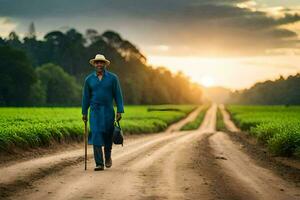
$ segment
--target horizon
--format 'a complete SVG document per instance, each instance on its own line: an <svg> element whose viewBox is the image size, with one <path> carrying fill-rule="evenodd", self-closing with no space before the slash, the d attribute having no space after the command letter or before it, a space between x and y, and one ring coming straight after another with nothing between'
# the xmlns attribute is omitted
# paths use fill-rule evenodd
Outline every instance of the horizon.
<svg viewBox="0 0 300 200"><path fill-rule="evenodd" d="M78 1L74 1L71 6L67 0L59 1L49 1L41 2L32 0L32 4L20 2L2 0L0 11L0 37L6 37L12 31L16 31L19 36L24 37L28 31L29 23L34 22L36 29L37 38L41 38L46 33L52 30L59 30L64 31L70 28L74 28L84 34L86 29L93 28L101 32L108 30L114 30L137 46L148 58L148 64L158 67L162 66L173 72L181 71L193 81L207 87L219 86L233 90L248 89L256 83L296 74L300 72L300 38L300 2L295 0L281 1L260 0L254 1L245 0L225 1L216 0L212 1L200 1L192 0L184 1L174 0L171 5L168 0L162 1L158 5L144 0L137 2L127 0L120 2L111 2L90 0L88 4L83 5Z"/></svg>

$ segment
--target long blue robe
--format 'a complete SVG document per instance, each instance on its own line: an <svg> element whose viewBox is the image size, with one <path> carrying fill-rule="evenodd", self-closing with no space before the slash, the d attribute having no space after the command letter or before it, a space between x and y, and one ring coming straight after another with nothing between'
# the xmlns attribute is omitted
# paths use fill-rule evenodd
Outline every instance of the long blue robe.
<svg viewBox="0 0 300 200"><path fill-rule="evenodd" d="M82 98L82 115L88 115L88 110L90 107L89 118L90 131L88 137L88 144L101 146L105 146L103 138L104 134L113 134L115 116L113 104L113 100L115 100L118 113L124 113L123 98L118 76L114 73L110 72L105 69L101 81L98 77L96 71L88 75L85 79Z"/></svg>

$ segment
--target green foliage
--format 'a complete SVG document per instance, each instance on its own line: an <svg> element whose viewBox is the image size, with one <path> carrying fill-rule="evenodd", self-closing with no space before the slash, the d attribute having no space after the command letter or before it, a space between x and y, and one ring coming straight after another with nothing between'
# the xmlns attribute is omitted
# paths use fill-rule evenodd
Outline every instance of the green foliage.
<svg viewBox="0 0 300 200"><path fill-rule="evenodd" d="M195 120L188 123L184 125L181 129L182 130L194 130L198 128L199 128L199 127L203 121L206 113L209 107L208 105L204 105L203 107L197 116Z"/></svg>
<svg viewBox="0 0 300 200"><path fill-rule="evenodd" d="M300 105L300 73L295 74L297 75L290 76L285 79L282 77L274 81L268 81L257 83L249 89L238 91L232 94L228 102L234 104L246 104L277 105Z"/></svg>
<svg viewBox="0 0 300 200"><path fill-rule="evenodd" d="M45 87L43 87L42 82L43 81L39 80L37 82L32 85L30 89L29 104L37 106L46 105L47 99L47 95Z"/></svg>
<svg viewBox="0 0 300 200"><path fill-rule="evenodd" d="M26 149L29 148L44 146L49 146L53 141L60 142L67 140L82 140L84 128L84 124L81 118L81 109L77 107L72 108L0 108L0 151L10 151L17 147ZM194 109L194 106L188 105L173 105L168 107L173 107L179 110L177 111L147 111L148 107L146 106L126 106L123 118L120 122L123 129L126 134L133 134L155 132L163 131L170 124L177 121L185 116Z"/></svg>
<svg viewBox="0 0 300 200"><path fill-rule="evenodd" d="M53 64L49 63L43 65L35 70L41 83L42 88L46 91L46 103L49 105L76 105L80 104L81 98L81 91L80 87L76 83L75 78L66 73L62 68Z"/></svg>
<svg viewBox="0 0 300 200"><path fill-rule="evenodd" d="M251 134L258 138L259 141L266 143L270 151L278 155L284 155L289 156L293 155L300 156L299 152L300 148L300 106L242 106L232 105L227 107L231 113L232 117L238 126L243 130L250 131Z"/></svg>
<svg viewBox="0 0 300 200"><path fill-rule="evenodd" d="M21 106L28 105L32 85L36 82L37 79L33 69L25 53L19 50L13 49L7 46L0 46L0 101L0 105L9 106L16 105Z"/></svg>
<svg viewBox="0 0 300 200"><path fill-rule="evenodd" d="M119 77L125 104L196 104L201 103L202 91L198 84L192 83L189 79L181 73L173 74L168 70L162 67L158 68L153 68L146 63L146 58L134 44L127 40L121 37L121 35L113 31L107 31L101 34L92 29L88 29L85 36L74 29L70 29L65 32L57 31L52 31L46 34L43 40L37 40L36 37L25 37L22 42L14 31L7 40L0 42L10 46L24 51L32 61L33 66L38 70L40 66L49 63L53 63L61 67L63 71L76 78L76 81L82 88L85 77L95 69L87 62L98 53L104 54L111 62L107 70L116 73ZM42 93L39 93L41 86L39 82L32 86L28 86L33 93L30 97L32 101L32 105L46 105L49 103L57 105L80 105L80 101L72 99L74 97L65 98L65 101L56 99L52 101L52 97L62 99L63 95L59 93L56 97L52 92L51 86L46 92L46 100ZM66 89L58 87L54 90ZM69 78L70 83L72 86L72 82ZM53 77L57 74L51 74ZM76 92L70 93L75 94Z"/></svg>

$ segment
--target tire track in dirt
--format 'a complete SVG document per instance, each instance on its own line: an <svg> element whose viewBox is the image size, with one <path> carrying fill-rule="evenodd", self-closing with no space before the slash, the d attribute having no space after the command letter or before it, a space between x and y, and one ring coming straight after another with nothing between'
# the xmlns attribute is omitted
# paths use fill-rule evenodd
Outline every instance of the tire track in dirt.
<svg viewBox="0 0 300 200"><path fill-rule="evenodd" d="M253 160L246 154L240 150L238 145L234 144L226 133L218 132L209 138L210 145L213 149L213 152L216 157L222 158L223 159L218 159L218 163L222 168L225 174L229 176L231 180L228 184L232 184L231 188L235 188L240 191L242 191L246 194L253 197L250 199L256 199L273 200L278 199L282 200L295 199L299 199L300 192L298 188L286 182L276 175L271 171L265 168L256 165L254 160Z"/></svg>
<svg viewBox="0 0 300 200"><path fill-rule="evenodd" d="M183 138L183 140L177 143L170 144L169 148L165 150L164 154L157 152L156 153L160 156L154 157L156 162L151 164L145 163L149 166L141 171L143 178L143 185L148 185L148 187L141 187L140 190L142 195L140 199L214 199L215 196L206 184L206 180L199 172L194 162L199 159L195 155L195 150L197 142L201 141L206 137L215 131L216 111L216 106L212 106L208 111L202 124L198 130L192 132L189 138Z"/></svg>
<svg viewBox="0 0 300 200"><path fill-rule="evenodd" d="M255 160L245 152L241 150L241 144L235 143L232 141L228 134L221 132L217 132L208 139L212 154L217 160L217 164L220 168L221 172L227 180L226 187L233 189L233 193L240 194L236 197L241 200L243 196L247 195L249 199L272 199L272 200L300 199L300 188L284 180L278 176L271 170L257 164L256 160ZM232 134L243 134L238 131L240 131L230 119L229 115L222 104L220 107L226 127Z"/></svg>

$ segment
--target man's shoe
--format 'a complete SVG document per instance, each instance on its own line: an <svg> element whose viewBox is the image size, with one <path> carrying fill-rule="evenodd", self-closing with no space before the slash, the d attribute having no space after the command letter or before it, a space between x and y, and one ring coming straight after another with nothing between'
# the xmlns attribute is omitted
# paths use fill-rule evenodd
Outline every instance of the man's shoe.
<svg viewBox="0 0 300 200"><path fill-rule="evenodd" d="M110 168L112 165L112 159L111 158L106 160L105 159L105 164L106 168Z"/></svg>
<svg viewBox="0 0 300 200"><path fill-rule="evenodd" d="M104 166L102 165L97 165L94 169L94 171L100 171L104 170Z"/></svg>

